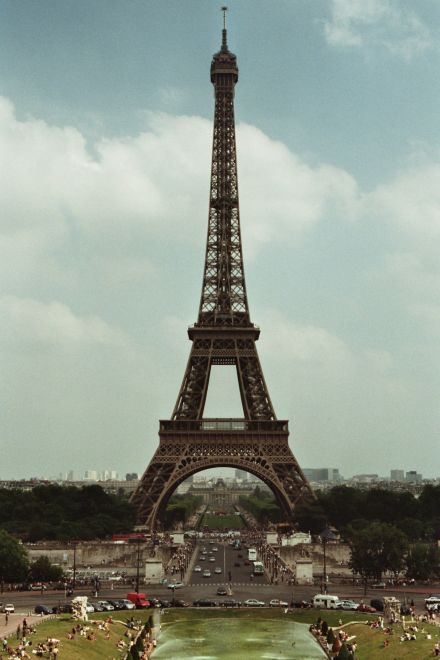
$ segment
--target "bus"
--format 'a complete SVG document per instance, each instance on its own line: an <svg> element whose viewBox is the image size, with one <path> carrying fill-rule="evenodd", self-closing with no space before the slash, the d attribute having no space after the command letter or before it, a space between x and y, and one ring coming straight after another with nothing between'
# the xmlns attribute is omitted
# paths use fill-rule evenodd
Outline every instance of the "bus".
<svg viewBox="0 0 440 660"><path fill-rule="evenodd" d="M256 561L257 559L257 553L256 549L252 548L249 548L248 551L248 560L251 561Z"/></svg>
<svg viewBox="0 0 440 660"><path fill-rule="evenodd" d="M258 561L254 561L253 564L253 572L254 576L264 575L264 567L263 563Z"/></svg>

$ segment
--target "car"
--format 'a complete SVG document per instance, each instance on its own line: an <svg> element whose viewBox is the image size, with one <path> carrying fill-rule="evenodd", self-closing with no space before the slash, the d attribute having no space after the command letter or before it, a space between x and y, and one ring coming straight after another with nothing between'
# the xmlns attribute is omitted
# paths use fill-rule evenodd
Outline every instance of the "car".
<svg viewBox="0 0 440 660"><path fill-rule="evenodd" d="M123 605L119 599L113 599L109 601L108 602L113 606L115 610L120 610L125 609Z"/></svg>
<svg viewBox="0 0 440 660"><path fill-rule="evenodd" d="M234 567L239 567L241 566L240 562L235 562L234 565Z"/></svg>
<svg viewBox="0 0 440 660"><path fill-rule="evenodd" d="M220 574L222 573L222 569L219 567L215 567L214 572L216 574Z"/></svg>
<svg viewBox="0 0 440 660"><path fill-rule="evenodd" d="M214 600L203 598L202 598L193 602L193 606L196 607L214 607L218 606L218 603Z"/></svg>
<svg viewBox="0 0 440 660"><path fill-rule="evenodd" d="M213 557L209 557L209 561L211 562L215 562L215 557L211 556Z"/></svg>
<svg viewBox="0 0 440 660"><path fill-rule="evenodd" d="M93 604L89 603L87 603L85 607L87 613L93 613L95 612L95 608L94 608Z"/></svg>
<svg viewBox="0 0 440 660"><path fill-rule="evenodd" d="M366 604L361 603L358 607L356 611L366 613L373 613L377 612L376 608L368 605Z"/></svg>
<svg viewBox="0 0 440 660"><path fill-rule="evenodd" d="M100 603L96 602L92 602L90 603L93 607L95 612L101 612L105 611L103 606Z"/></svg>
<svg viewBox="0 0 440 660"><path fill-rule="evenodd" d="M385 589L386 587L386 586L385 582L380 582L372 584L371 583L371 588L374 589Z"/></svg>
<svg viewBox="0 0 440 660"><path fill-rule="evenodd" d="M199 557L199 561L204 561L206 558L206 556L202 556L204 555L200 556Z"/></svg>
<svg viewBox="0 0 440 660"><path fill-rule="evenodd" d="M222 601L221 605L224 607L240 607L241 605L241 601L238 601L234 599L226 599Z"/></svg>
<svg viewBox="0 0 440 660"><path fill-rule="evenodd" d="M160 599L159 602L161 608L171 608L172 606L171 602L165 599Z"/></svg>
<svg viewBox="0 0 440 660"><path fill-rule="evenodd" d="M217 589L217 595L222 596L228 595L227 594L227 589L225 587L219 586Z"/></svg>
<svg viewBox="0 0 440 660"><path fill-rule="evenodd" d="M34 611L37 614L46 615L53 614L53 609L45 605L40 604L35 606Z"/></svg>
<svg viewBox="0 0 440 660"><path fill-rule="evenodd" d="M193 570L195 571L193 572L201 572L202 570L200 566L198 565L196 565Z"/></svg>
<svg viewBox="0 0 440 660"><path fill-rule="evenodd" d="M291 603L291 607L295 608L308 609L313 607L311 603L308 601L302 600L300 601L292 601Z"/></svg>
<svg viewBox="0 0 440 660"><path fill-rule="evenodd" d="M112 605L109 601L101 600L103 601L98 601L100 605L104 608L104 611L114 611L115 609L114 605Z"/></svg>
<svg viewBox="0 0 440 660"><path fill-rule="evenodd" d="M202 575L204 576L202 577L211 577L211 571L209 570L204 570Z"/></svg>
<svg viewBox="0 0 440 660"><path fill-rule="evenodd" d="M218 547L216 546L215 546L212 548L213 552L217 552L218 551Z"/></svg>
<svg viewBox="0 0 440 660"><path fill-rule="evenodd" d="M254 599L251 598L244 601L243 605L247 607L263 607L265 606L265 602Z"/></svg>
<svg viewBox="0 0 440 660"><path fill-rule="evenodd" d="M288 602L282 600L276 599L272 599L269 603L270 606L273 607L288 607Z"/></svg>
<svg viewBox="0 0 440 660"><path fill-rule="evenodd" d="M73 608L71 604L61 604L52 608L54 614L61 614L65 613L65 614L69 613L70 615L73 611Z"/></svg>
<svg viewBox="0 0 440 660"><path fill-rule="evenodd" d="M370 600L370 606L375 608L378 612L382 612L384 609L384 604L382 600L378 599L374 599Z"/></svg>
<svg viewBox="0 0 440 660"><path fill-rule="evenodd" d="M250 562L247 560L244 561L244 566L250 566Z"/></svg>
<svg viewBox="0 0 440 660"><path fill-rule="evenodd" d="M173 599L171 603L172 607L181 607L179 608L185 607L189 607L190 605L188 602L182 599Z"/></svg>
<svg viewBox="0 0 440 660"><path fill-rule="evenodd" d="M39 583L32 583L29 588L30 590L35 591L42 591L47 590L47 586L45 584Z"/></svg>
<svg viewBox="0 0 440 660"><path fill-rule="evenodd" d="M15 608L13 604L9 603L3 606L2 611L6 614L12 614L15 612Z"/></svg>
<svg viewBox="0 0 440 660"><path fill-rule="evenodd" d="M136 609L136 605L131 601L127 599L119 599L119 601L121 605L121 609L129 610L133 610Z"/></svg>
<svg viewBox="0 0 440 660"><path fill-rule="evenodd" d="M177 582L174 582L170 583L167 585L168 589L173 589L173 590L182 588L186 585L182 582L181 581Z"/></svg>
<svg viewBox="0 0 440 660"><path fill-rule="evenodd" d="M337 605L337 609L345 610L350 611L354 611L358 609L359 605L359 604L354 601L350 600L341 600L339 604Z"/></svg>
<svg viewBox="0 0 440 660"><path fill-rule="evenodd" d="M160 608L160 601L158 598L154 597L149 597L149 601L151 609L152 608Z"/></svg>

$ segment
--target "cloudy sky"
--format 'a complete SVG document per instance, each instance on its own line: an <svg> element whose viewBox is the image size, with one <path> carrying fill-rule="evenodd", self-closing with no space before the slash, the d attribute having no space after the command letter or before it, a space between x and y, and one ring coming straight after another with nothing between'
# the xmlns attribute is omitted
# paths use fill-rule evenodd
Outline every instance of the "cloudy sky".
<svg viewBox="0 0 440 660"><path fill-rule="evenodd" d="M105 468L143 472L158 443L158 419L171 416L190 348L185 330L197 317L207 222L213 101L209 72L211 56L220 47L221 4L210 0L44 0L1 0L0 7L0 478L18 477ZM387 474L390 468L417 469L427 476L439 475L440 242L440 6L437 0L230 0L228 39L240 69L236 106L240 199L246 275L252 320L261 327L260 358L278 418L290 420L292 449L303 467L336 466L346 475L369 472ZM241 415L233 370L215 368L205 413L210 416Z"/></svg>

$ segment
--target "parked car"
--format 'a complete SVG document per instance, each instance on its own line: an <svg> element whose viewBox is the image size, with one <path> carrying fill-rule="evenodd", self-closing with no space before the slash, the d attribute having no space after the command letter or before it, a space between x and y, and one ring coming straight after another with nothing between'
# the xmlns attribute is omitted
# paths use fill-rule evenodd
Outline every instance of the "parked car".
<svg viewBox="0 0 440 660"><path fill-rule="evenodd" d="M151 609L152 608L160 608L160 601L158 598L154 597L149 597L149 601Z"/></svg>
<svg viewBox="0 0 440 660"><path fill-rule="evenodd" d="M377 610L375 611L382 612L384 609L384 604L382 600L380 599L373 599L371 600L370 601L370 606L375 608Z"/></svg>
<svg viewBox="0 0 440 660"><path fill-rule="evenodd" d="M203 598L202 598L193 602L193 606L198 607L215 607L219 604L214 600Z"/></svg>
<svg viewBox="0 0 440 660"><path fill-rule="evenodd" d="M165 599L160 599L159 601L161 609L162 608L168 608L172 607L171 602Z"/></svg>
<svg viewBox="0 0 440 660"><path fill-rule="evenodd" d="M103 601L98 601L101 606L103 607L104 611L114 611L115 607L108 601L102 600Z"/></svg>
<svg viewBox="0 0 440 660"><path fill-rule="evenodd" d="M36 614L40 614L45 615L53 614L53 609L45 605L40 604L35 606L34 611Z"/></svg>
<svg viewBox="0 0 440 660"><path fill-rule="evenodd" d="M7 604L5 604L2 608L2 612L10 614L12 614L15 612L15 608L13 604L9 603Z"/></svg>
<svg viewBox="0 0 440 660"><path fill-rule="evenodd" d="M134 603L127 599L120 599L119 601L121 604L121 609L129 610L133 610L137 608L136 607Z"/></svg>
<svg viewBox="0 0 440 660"><path fill-rule="evenodd" d="M234 599L226 599L222 601L221 604L224 607L240 607L241 605L241 601L238 601Z"/></svg>
<svg viewBox="0 0 440 660"><path fill-rule="evenodd" d="M95 608L91 603L87 603L85 608L87 613L93 613L95 612Z"/></svg>
<svg viewBox="0 0 440 660"><path fill-rule="evenodd" d="M371 588L374 589L385 589L386 587L386 583L384 582L380 582L372 584L371 583Z"/></svg>
<svg viewBox="0 0 440 660"><path fill-rule="evenodd" d="M104 611L104 607L98 602L91 602L93 603L89 603L93 606L95 612L102 612Z"/></svg>
<svg viewBox="0 0 440 660"><path fill-rule="evenodd" d="M217 574L221 574L222 572L222 571L221 567L217 567L214 569L214 573Z"/></svg>
<svg viewBox="0 0 440 660"><path fill-rule="evenodd" d="M215 558L216 557L212 556L210 558L209 556L209 561L211 562L215 562Z"/></svg>
<svg viewBox="0 0 440 660"><path fill-rule="evenodd" d="M360 604L356 602L351 600L341 600L337 606L337 610L338 609L350 611L354 611L358 609L359 605Z"/></svg>
<svg viewBox="0 0 440 660"><path fill-rule="evenodd" d="M263 607L265 606L265 602L254 599L251 598L244 601L243 605L247 607Z"/></svg>
<svg viewBox="0 0 440 660"><path fill-rule="evenodd" d="M313 607L311 603L308 601L302 600L300 601L292 601L291 603L291 607L295 608L308 609Z"/></svg>
<svg viewBox="0 0 440 660"><path fill-rule="evenodd" d="M74 612L71 604L61 604L61 605L53 607L53 613L55 614L70 613Z"/></svg>
<svg viewBox="0 0 440 660"><path fill-rule="evenodd" d="M108 602L113 606L115 610L120 610L125 609L122 604L120 599L113 599L109 601Z"/></svg>
<svg viewBox="0 0 440 660"><path fill-rule="evenodd" d="M359 605L357 609L358 612L369 613L373 613L377 612L376 608L363 603Z"/></svg>
<svg viewBox="0 0 440 660"><path fill-rule="evenodd" d="M172 603L171 603L173 607L181 607L179 608L185 607L189 607L190 605L191 604L182 599L173 599Z"/></svg>
<svg viewBox="0 0 440 660"><path fill-rule="evenodd" d="M221 596L225 596L228 593L226 588L221 586L220 585L217 589L217 595Z"/></svg>
<svg viewBox="0 0 440 660"><path fill-rule="evenodd" d="M269 603L270 607L288 607L288 602L282 600L276 599L272 599Z"/></svg>
<svg viewBox="0 0 440 660"><path fill-rule="evenodd" d="M193 572L201 572L202 570L200 566L198 565L196 565L193 570L195 571Z"/></svg>
<svg viewBox="0 0 440 660"><path fill-rule="evenodd" d="M209 570L204 570L203 573L203 577L211 577L211 571Z"/></svg>

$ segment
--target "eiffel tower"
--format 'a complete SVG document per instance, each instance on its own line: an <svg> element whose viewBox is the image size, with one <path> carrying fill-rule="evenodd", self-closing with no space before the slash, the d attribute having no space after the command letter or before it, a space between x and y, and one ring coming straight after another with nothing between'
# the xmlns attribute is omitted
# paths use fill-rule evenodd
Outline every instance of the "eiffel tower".
<svg viewBox="0 0 440 660"><path fill-rule="evenodd" d="M238 468L254 474L271 488L287 521L293 522L295 505L302 496L313 496L309 485L288 444L288 422L277 420L264 378L255 343L261 331L250 320L244 274L240 227L234 111L234 89L238 79L237 57L228 50L225 12L221 48L214 56L211 65L211 79L215 92L215 105L208 228L204 273L198 320L187 330L192 346L184 377L171 420L160 420L159 445L132 498L138 513L138 523L153 531L160 520L170 496L181 482L198 471L219 466ZM212 365L235 365L244 415L242 419L207 419L203 415Z"/></svg>

